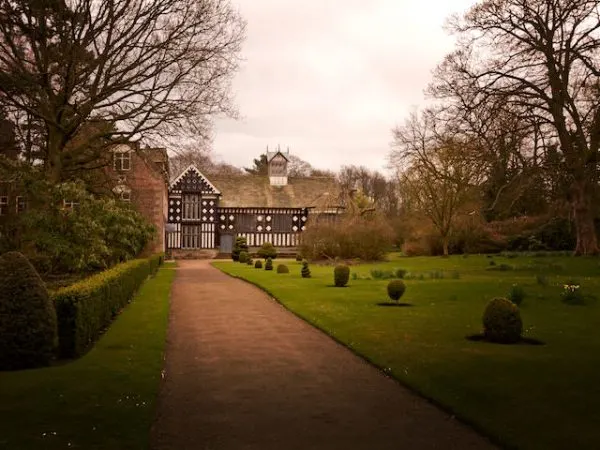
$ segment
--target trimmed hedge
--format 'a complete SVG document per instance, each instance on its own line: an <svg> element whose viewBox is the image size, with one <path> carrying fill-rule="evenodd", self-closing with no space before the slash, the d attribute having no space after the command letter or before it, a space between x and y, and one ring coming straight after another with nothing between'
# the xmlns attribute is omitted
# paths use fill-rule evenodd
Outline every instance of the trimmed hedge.
<svg viewBox="0 0 600 450"><path fill-rule="evenodd" d="M281 274L285 273L289 273L289 269L287 265L283 264L279 264L277 267L277 273Z"/></svg>
<svg viewBox="0 0 600 450"><path fill-rule="evenodd" d="M349 280L350 272L350 268L346 265L342 264L334 267L334 283L336 287L342 287L346 286Z"/></svg>
<svg viewBox="0 0 600 450"><path fill-rule="evenodd" d="M87 351L109 325L122 308L128 304L136 291L149 275L153 274L162 263L164 258L162 254L145 259L137 259L126 262L57 291L52 297L56 307L58 323L59 349L60 356L64 358L78 357Z"/></svg>
<svg viewBox="0 0 600 450"><path fill-rule="evenodd" d="M521 338L523 327L520 311L517 305L505 298L498 297L491 300L484 310L483 319L484 336L488 341L509 344L518 342Z"/></svg>

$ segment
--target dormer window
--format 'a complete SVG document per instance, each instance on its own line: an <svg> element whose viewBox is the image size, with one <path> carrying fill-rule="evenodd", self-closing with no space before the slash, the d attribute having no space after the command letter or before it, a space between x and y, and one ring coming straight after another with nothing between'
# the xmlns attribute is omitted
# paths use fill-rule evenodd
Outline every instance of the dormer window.
<svg viewBox="0 0 600 450"><path fill-rule="evenodd" d="M79 206L79 202L72 200L64 199L63 201L63 205L64 209L73 210Z"/></svg>
<svg viewBox="0 0 600 450"><path fill-rule="evenodd" d="M118 150L114 152L114 169L117 171L129 171L131 168L131 150L127 150L123 151Z"/></svg>

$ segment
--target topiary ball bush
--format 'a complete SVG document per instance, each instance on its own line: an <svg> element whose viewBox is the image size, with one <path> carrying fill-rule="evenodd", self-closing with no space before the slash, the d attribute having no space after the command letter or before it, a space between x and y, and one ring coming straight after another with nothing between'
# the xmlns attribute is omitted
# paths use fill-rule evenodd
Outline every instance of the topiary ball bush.
<svg viewBox="0 0 600 450"><path fill-rule="evenodd" d="M350 270L348 266L343 264L335 267L334 270L334 283L336 287L342 287L346 286L349 280Z"/></svg>
<svg viewBox="0 0 600 450"><path fill-rule="evenodd" d="M269 258L274 259L277 257L277 251L273 244L269 242L265 242L259 249L257 252L258 256L265 259Z"/></svg>
<svg viewBox="0 0 600 450"><path fill-rule="evenodd" d="M518 342L521 338L523 326L518 306L509 300L505 298L498 297L491 300L486 307L483 316L483 321L484 335L485 339L492 342L509 344Z"/></svg>
<svg viewBox="0 0 600 450"><path fill-rule="evenodd" d="M266 259L265 270L273 270L273 265L271 257Z"/></svg>
<svg viewBox="0 0 600 450"><path fill-rule="evenodd" d="M277 273L283 274L285 273L289 273L289 267L284 264L279 264L277 267Z"/></svg>
<svg viewBox="0 0 600 450"><path fill-rule="evenodd" d="M242 263L247 263L249 256L248 252L244 250L241 250L239 254L239 262Z"/></svg>
<svg viewBox="0 0 600 450"><path fill-rule="evenodd" d="M405 293L406 287L405 283L402 280L398 279L397 280L393 280L388 283L387 289L388 295L391 300L398 301L402 296Z"/></svg>
<svg viewBox="0 0 600 450"><path fill-rule="evenodd" d="M20 252L9 252L0 256L0 370L14 370L44 366L49 364L53 357L57 342L57 321L55 308L49 296L44 283L29 261Z"/></svg>
<svg viewBox="0 0 600 450"><path fill-rule="evenodd" d="M309 267L308 262L304 261L302 264L301 274L302 278L310 278L311 276L310 268Z"/></svg>
<svg viewBox="0 0 600 450"><path fill-rule="evenodd" d="M262 269L263 266L261 260L257 260L254 264L254 267L257 269Z"/></svg>

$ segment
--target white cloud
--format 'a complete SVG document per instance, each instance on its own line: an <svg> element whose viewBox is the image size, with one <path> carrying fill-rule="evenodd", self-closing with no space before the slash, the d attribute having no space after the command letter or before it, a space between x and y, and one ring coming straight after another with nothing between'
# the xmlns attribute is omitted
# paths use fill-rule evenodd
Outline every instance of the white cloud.
<svg viewBox="0 0 600 450"><path fill-rule="evenodd" d="M441 29L445 19L452 13L464 11L474 0L433 1L395 0L329 0L306 2L294 0L233 0L248 23L247 38L242 55L245 60L234 81L233 87L242 119L238 121L218 120L213 152L222 160L238 165L249 165L266 147L280 144L316 167L336 170L343 164L363 165L376 169L384 170L393 126L403 122L411 108L424 102L423 90L431 79L431 72L453 45L453 40Z"/></svg>

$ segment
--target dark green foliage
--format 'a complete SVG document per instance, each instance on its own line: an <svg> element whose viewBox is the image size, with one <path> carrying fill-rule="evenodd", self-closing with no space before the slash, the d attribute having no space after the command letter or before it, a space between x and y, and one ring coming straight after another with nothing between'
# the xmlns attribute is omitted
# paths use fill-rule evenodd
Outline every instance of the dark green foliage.
<svg viewBox="0 0 600 450"><path fill-rule="evenodd" d="M458 271L453 271L451 274L451 278L454 279L460 279L460 272Z"/></svg>
<svg viewBox="0 0 600 450"><path fill-rule="evenodd" d="M109 325L122 308L129 303L135 292L147 277L156 271L162 258L158 255L147 259L138 259L126 262L57 291L52 297L56 306L58 325L60 356L65 357L74 357L82 355L97 339Z"/></svg>
<svg viewBox="0 0 600 450"><path fill-rule="evenodd" d="M283 264L279 264L277 267L277 273L281 274L285 274L289 273L289 269L287 265Z"/></svg>
<svg viewBox="0 0 600 450"><path fill-rule="evenodd" d="M311 276L311 274L309 266L307 261L303 261L302 263L301 274L302 278L310 278Z"/></svg>
<svg viewBox="0 0 600 450"><path fill-rule="evenodd" d="M297 262L301 262L303 259L301 254L299 253L297 253L295 259Z"/></svg>
<svg viewBox="0 0 600 450"><path fill-rule="evenodd" d="M395 271L395 276L400 279L403 279L405 275L406 275L408 271L406 269L398 268Z"/></svg>
<svg viewBox="0 0 600 450"><path fill-rule="evenodd" d="M512 285L511 289L508 295L508 299L518 306L520 306L525 298L526 294L524 288L517 284L513 284L515 285Z"/></svg>
<svg viewBox="0 0 600 450"><path fill-rule="evenodd" d="M273 265L272 260L269 256L266 260L265 266L265 270L271 271L272 269L273 271Z"/></svg>
<svg viewBox="0 0 600 450"><path fill-rule="evenodd" d="M252 266L254 263L253 259L249 257L248 258L246 262L246 264Z"/></svg>
<svg viewBox="0 0 600 450"><path fill-rule="evenodd" d="M0 251L19 249L30 261L42 276L58 274L80 274L103 269L135 257L140 253L155 233L154 227L129 205L111 198L96 197L87 192L82 183L67 183L52 185L40 181L31 183L23 189L23 194L29 197L26 212L10 217L0 225L0 234L4 235L0 242ZM75 202L79 205L73 209L64 208L64 199Z"/></svg>
<svg viewBox="0 0 600 450"><path fill-rule="evenodd" d="M263 265L262 266L262 262L261 260L257 260L254 264L254 267L257 269L262 269Z"/></svg>
<svg viewBox="0 0 600 450"><path fill-rule="evenodd" d="M388 283L387 289L388 295L391 300L398 301L402 296L405 293L406 287L405 283L402 280L398 279L397 280L393 280Z"/></svg>
<svg viewBox="0 0 600 450"><path fill-rule="evenodd" d="M57 341L57 326L56 313L45 286L39 275L29 261L20 252L9 252L0 256L0 370L12 370L36 367L47 365L53 357Z"/></svg>
<svg viewBox="0 0 600 450"><path fill-rule="evenodd" d="M350 270L348 266L343 264L335 267L334 270L334 283L336 287L342 287L346 286L349 280Z"/></svg>
<svg viewBox="0 0 600 450"><path fill-rule="evenodd" d="M494 261L493 259L489 261L489 266L496 266L496 264L495 259Z"/></svg>
<svg viewBox="0 0 600 450"><path fill-rule="evenodd" d="M518 306L509 300L505 298L498 297L491 300L486 307L483 316L483 320L484 336L488 341L500 343L515 343L519 341L521 337L523 326Z"/></svg>
<svg viewBox="0 0 600 450"><path fill-rule="evenodd" d="M238 259L240 263L247 263L247 262L250 257L248 252L244 250L243 250L239 252Z"/></svg>
<svg viewBox="0 0 600 450"><path fill-rule="evenodd" d="M257 255L262 258L265 259L269 258L274 259L277 257L277 253L276 249L271 242L265 242L260 248L257 252Z"/></svg>
<svg viewBox="0 0 600 450"><path fill-rule="evenodd" d="M241 251L248 252L248 247L247 242L245 237L236 237L236 239L232 252L231 256L233 261L239 261L240 255Z"/></svg>

